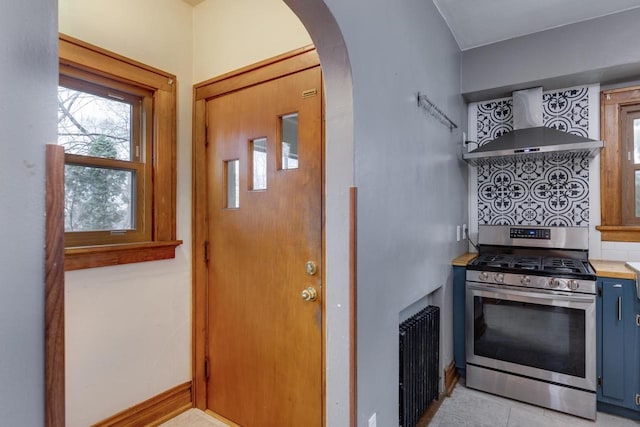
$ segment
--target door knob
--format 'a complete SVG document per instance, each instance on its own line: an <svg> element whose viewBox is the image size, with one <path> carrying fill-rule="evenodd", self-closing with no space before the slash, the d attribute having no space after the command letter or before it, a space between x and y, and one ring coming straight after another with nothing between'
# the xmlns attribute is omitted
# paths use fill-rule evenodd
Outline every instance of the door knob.
<svg viewBox="0 0 640 427"><path fill-rule="evenodd" d="M301 294L303 300L308 302L315 301L317 298L317 291L312 287L307 287L309 288L303 290Z"/></svg>

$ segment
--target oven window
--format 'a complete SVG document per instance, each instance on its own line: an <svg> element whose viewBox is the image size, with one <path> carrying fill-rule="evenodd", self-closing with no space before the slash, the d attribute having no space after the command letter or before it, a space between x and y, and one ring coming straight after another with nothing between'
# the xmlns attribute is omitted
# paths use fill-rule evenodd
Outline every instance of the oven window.
<svg viewBox="0 0 640 427"><path fill-rule="evenodd" d="M570 375L585 378L585 314L583 310L519 302L475 296L474 301L474 354L480 356Z"/></svg>

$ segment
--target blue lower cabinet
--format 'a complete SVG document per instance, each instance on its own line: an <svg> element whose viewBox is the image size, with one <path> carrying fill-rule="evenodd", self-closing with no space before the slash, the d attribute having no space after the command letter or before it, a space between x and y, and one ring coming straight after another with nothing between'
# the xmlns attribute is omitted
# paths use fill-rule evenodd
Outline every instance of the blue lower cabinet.
<svg viewBox="0 0 640 427"><path fill-rule="evenodd" d="M455 365L461 376L465 376L466 370L465 335L465 292L466 268L461 266L453 266L453 321L454 343L454 355Z"/></svg>
<svg viewBox="0 0 640 427"><path fill-rule="evenodd" d="M598 410L609 412L635 419L640 419L640 326L638 325L640 313L640 301L637 297L635 281L631 280L606 278L598 278L597 285L598 289L597 312L597 368L598 386L597 390Z"/></svg>

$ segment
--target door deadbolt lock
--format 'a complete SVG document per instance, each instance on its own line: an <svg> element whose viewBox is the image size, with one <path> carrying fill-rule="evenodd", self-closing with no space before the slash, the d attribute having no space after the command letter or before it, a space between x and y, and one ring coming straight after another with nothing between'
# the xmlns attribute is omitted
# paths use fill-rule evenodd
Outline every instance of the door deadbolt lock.
<svg viewBox="0 0 640 427"><path fill-rule="evenodd" d="M317 298L317 291L312 287L307 287L309 288L303 290L301 294L303 300L309 302L315 301Z"/></svg>
<svg viewBox="0 0 640 427"><path fill-rule="evenodd" d="M308 261L305 265L305 270L308 275L312 276L316 274L318 269L316 263L312 261Z"/></svg>

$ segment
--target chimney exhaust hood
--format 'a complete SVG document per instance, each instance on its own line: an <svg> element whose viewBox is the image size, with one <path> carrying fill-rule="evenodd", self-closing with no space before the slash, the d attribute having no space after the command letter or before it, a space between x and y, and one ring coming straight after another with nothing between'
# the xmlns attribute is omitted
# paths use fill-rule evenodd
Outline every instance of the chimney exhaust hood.
<svg viewBox="0 0 640 427"><path fill-rule="evenodd" d="M500 164L524 160L555 159L566 159L578 157L594 157L604 145L603 141L595 140L542 126L542 87L513 92L514 130L503 135L470 152L463 153L462 158L468 163L475 166L495 163Z"/></svg>

